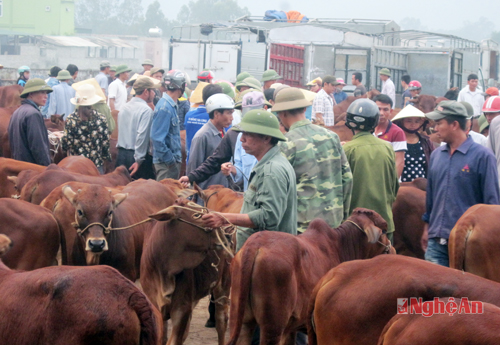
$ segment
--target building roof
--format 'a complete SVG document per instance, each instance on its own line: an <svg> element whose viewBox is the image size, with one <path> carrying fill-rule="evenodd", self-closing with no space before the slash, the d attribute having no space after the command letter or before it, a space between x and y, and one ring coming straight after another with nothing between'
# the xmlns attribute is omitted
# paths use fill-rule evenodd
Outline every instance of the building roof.
<svg viewBox="0 0 500 345"><path fill-rule="evenodd" d="M73 47L97 47L95 48L106 47L131 48L135 49L138 48L130 44L123 40L117 38L111 39L106 39L102 38L92 37L66 36L41 36L41 41L46 43L60 46Z"/></svg>

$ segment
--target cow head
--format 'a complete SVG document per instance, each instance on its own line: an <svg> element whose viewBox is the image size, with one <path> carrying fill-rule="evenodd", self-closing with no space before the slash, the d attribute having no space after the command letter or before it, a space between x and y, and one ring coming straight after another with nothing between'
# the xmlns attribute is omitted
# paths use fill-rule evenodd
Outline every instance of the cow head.
<svg viewBox="0 0 500 345"><path fill-rule="evenodd" d="M3 234L0 234L0 256L2 256L9 251L13 244L10 238L7 236Z"/></svg>
<svg viewBox="0 0 500 345"><path fill-rule="evenodd" d="M373 257L378 251L382 250L395 255L395 251L386 235L388 224L377 212L363 208L356 208L349 219L359 226L367 236L369 244L377 244L377 248L373 253L371 250L367 252L368 257Z"/></svg>
<svg viewBox="0 0 500 345"><path fill-rule="evenodd" d="M75 192L71 187L66 185L62 190L65 197L71 202L75 209L75 226L79 231L80 236L84 243L87 254L87 261L95 261L97 256L108 250L108 243L106 238L108 229L111 225L112 217L114 211L120 203L124 201L128 194L118 193L113 195L105 187L97 185L89 185Z"/></svg>

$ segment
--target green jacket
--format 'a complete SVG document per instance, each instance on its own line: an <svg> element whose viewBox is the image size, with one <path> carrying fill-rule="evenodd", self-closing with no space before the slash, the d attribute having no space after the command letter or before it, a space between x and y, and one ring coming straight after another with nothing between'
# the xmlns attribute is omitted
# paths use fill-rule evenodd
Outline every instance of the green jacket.
<svg viewBox="0 0 500 345"><path fill-rule="evenodd" d="M338 136L333 132L313 124L307 119L293 124L286 136L289 141L280 143L280 149L295 170L297 187L298 232L302 232L306 230L310 222L316 218L320 218L326 221L331 227L336 228L348 217L352 188L352 175L350 167Z"/></svg>
<svg viewBox="0 0 500 345"><path fill-rule="evenodd" d="M111 114L111 112L109 106L105 103L100 102L98 103L93 105L93 108L98 111L101 115L105 116L108 126L108 130L110 137L115 128L116 128L116 124L114 119Z"/></svg>
<svg viewBox="0 0 500 345"><path fill-rule="evenodd" d="M354 182L350 209L350 213L357 207L361 207L373 210L380 214L388 222L388 233L394 232L394 226L392 210L392 205L395 200L399 186L396 168L394 151L390 143L375 137L370 132L360 132L354 136L352 140L346 143L343 147L351 168Z"/></svg>
<svg viewBox="0 0 500 345"><path fill-rule="evenodd" d="M297 235L297 195L294 170L286 158L282 156L278 147L274 145L253 168L249 180L249 186L247 190L244 194L244 202L240 213L248 215L256 227L254 229L238 227L237 234L237 251L241 248L246 240L253 234L261 230L280 231Z"/></svg>

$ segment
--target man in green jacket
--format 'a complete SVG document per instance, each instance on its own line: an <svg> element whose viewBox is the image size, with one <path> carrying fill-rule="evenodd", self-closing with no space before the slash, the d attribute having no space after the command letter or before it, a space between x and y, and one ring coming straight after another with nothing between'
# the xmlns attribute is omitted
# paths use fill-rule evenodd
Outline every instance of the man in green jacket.
<svg viewBox="0 0 500 345"><path fill-rule="evenodd" d="M288 131L285 135L288 140L279 144L281 150L294 169L296 175L297 191L297 204L298 231L303 232L307 229L310 222L316 218L320 218L326 221L332 228L336 228L348 217L353 183L351 170L345 154L337 134L322 127L312 124L305 116L306 108L311 104L306 99L303 92L297 88L289 88L281 90L276 97L272 110L277 112L282 124Z"/></svg>
<svg viewBox="0 0 500 345"><path fill-rule="evenodd" d="M241 248L245 242L252 234L264 230L285 232L297 235L297 201L296 178L294 170L286 158L282 154L277 145L279 141L286 141L285 136L279 131L279 122L273 114L263 109L256 109L246 113L239 125L232 127L236 131L243 132L241 139L243 149L249 154L255 156L258 162L253 168L249 178L249 186L244 195L244 202L240 214L226 213L222 214L228 221L237 226L237 251ZM225 224L225 219L214 213L209 213L202 217L205 227L216 228Z"/></svg>
<svg viewBox="0 0 500 345"><path fill-rule="evenodd" d="M367 208L376 211L388 222L388 237L392 243L394 229L395 231L392 210L392 205L395 200L399 186L396 168L394 151L390 143L376 137L372 133L378 122L380 114L377 106L373 101L366 99L358 99L351 104L347 111L346 126L352 129L355 135L351 141L347 143L343 147L351 168L354 183L350 208L350 213L357 207Z"/></svg>

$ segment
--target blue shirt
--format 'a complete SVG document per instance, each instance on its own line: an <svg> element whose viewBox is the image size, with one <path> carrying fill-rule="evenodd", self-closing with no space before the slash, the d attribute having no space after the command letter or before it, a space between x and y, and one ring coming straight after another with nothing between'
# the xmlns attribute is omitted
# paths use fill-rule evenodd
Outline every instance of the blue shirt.
<svg viewBox="0 0 500 345"><path fill-rule="evenodd" d="M53 93L49 93L48 96L46 104L41 108L41 112L44 117L47 117L47 115L50 104L51 99L54 97ZM59 80L54 77L50 77L47 82L47 85L51 87L52 89L55 85L59 84Z"/></svg>
<svg viewBox="0 0 500 345"><path fill-rule="evenodd" d="M179 121L177 113L177 104L167 93L163 93L163 97L160 99L155 107L151 128L151 133L150 137L153 149L153 163L155 164L164 163L168 165L176 163L180 163L182 158L181 153L180 132Z"/></svg>
<svg viewBox="0 0 500 345"><path fill-rule="evenodd" d="M339 91L341 92L334 92L334 94L333 95L336 103L339 104L343 101L348 97L346 93L343 91Z"/></svg>
<svg viewBox="0 0 500 345"><path fill-rule="evenodd" d="M208 114L204 105L200 105L199 107L195 109L190 111L186 114L185 119L184 125L186 132L186 151L187 155L186 164L189 160L189 154L192 140L197 132L202 128L204 124L208 122L209 118L209 114Z"/></svg>
<svg viewBox="0 0 500 345"><path fill-rule="evenodd" d="M448 238L453 227L467 209L476 204L499 204L499 189L498 176L495 156L490 150L474 142L470 136L450 157L448 145L444 145L434 150L431 155L428 176L426 207L426 212L421 219L429 223L428 238Z"/></svg>
<svg viewBox="0 0 500 345"><path fill-rule="evenodd" d="M62 82L59 84L54 86L51 98L51 102L48 109L47 116L51 117L50 116L55 114L60 115L64 115L64 121L75 110L75 106L70 102L70 99L75 97L76 91L66 82Z"/></svg>
<svg viewBox="0 0 500 345"><path fill-rule="evenodd" d="M101 71L95 78L101 88L105 90L105 94L107 95L108 87L109 86L108 81L108 76L104 73Z"/></svg>
<svg viewBox="0 0 500 345"><path fill-rule="evenodd" d="M252 170L258 162L254 155L247 154L245 150L243 149L241 140L242 133L239 133L236 143L235 147L234 156L234 165L237 169L236 170L236 175L232 176L234 181L238 183L243 179L244 185L244 191L246 191L248 187L249 180Z"/></svg>

